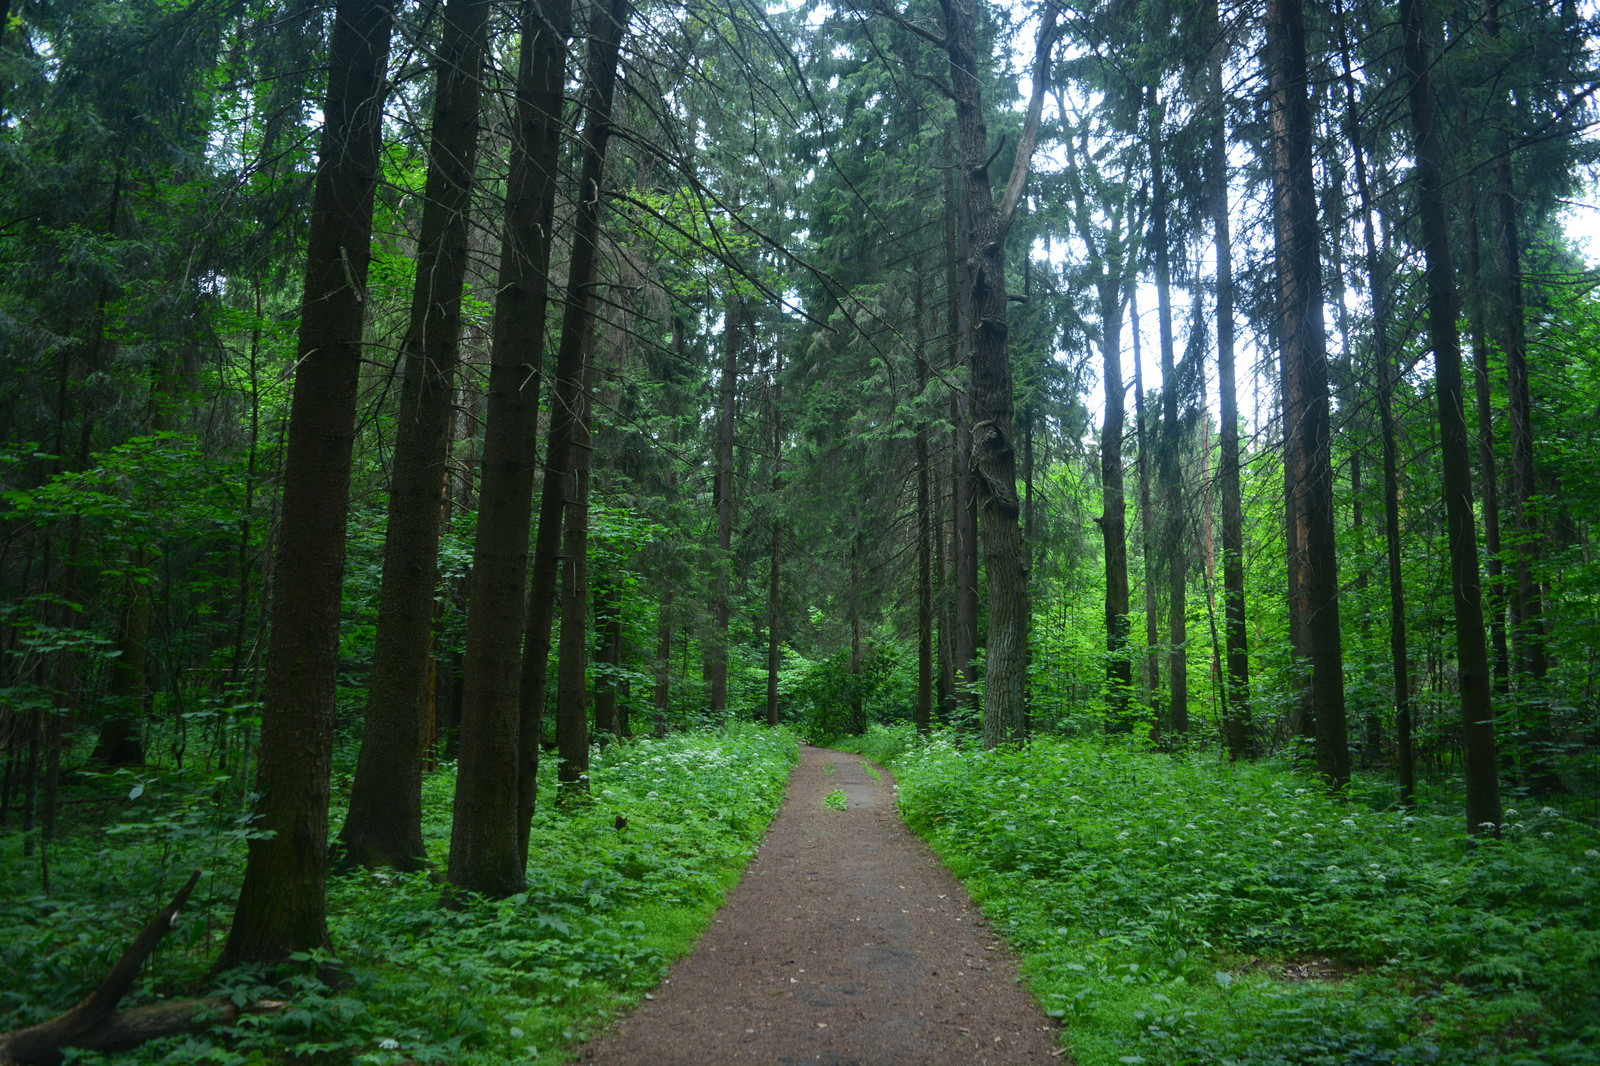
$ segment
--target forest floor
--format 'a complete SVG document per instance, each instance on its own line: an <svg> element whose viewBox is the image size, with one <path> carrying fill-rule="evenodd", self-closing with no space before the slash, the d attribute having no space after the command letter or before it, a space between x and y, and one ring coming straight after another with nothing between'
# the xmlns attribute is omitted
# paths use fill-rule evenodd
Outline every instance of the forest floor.
<svg viewBox="0 0 1600 1066"><path fill-rule="evenodd" d="M782 807L740 882L694 951L674 965L665 981L627 1019L580 1051L579 1061L604 1066L714 1066L754 1062L779 1066L1015 1066L1061 1062L1057 1028L1020 983L1016 964L956 880L906 827L895 809L892 777L858 756L804 745Z"/></svg>

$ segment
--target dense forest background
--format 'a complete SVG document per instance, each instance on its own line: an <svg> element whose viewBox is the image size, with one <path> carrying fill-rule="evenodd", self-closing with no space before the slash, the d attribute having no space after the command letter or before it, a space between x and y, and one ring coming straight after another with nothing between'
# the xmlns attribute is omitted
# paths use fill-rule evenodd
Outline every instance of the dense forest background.
<svg viewBox="0 0 1600 1066"><path fill-rule="evenodd" d="M446 895L509 898L525 890L535 807L583 805L596 744L756 720L824 741L903 721L995 749L1045 735L1303 764L1333 790L1450 809L1462 833L1499 837L1509 803L1557 803L1575 821L1600 819L1600 275L1571 230L1592 231L1597 10L1572 0L1208 3L805 5L541 1L0 0L0 674L0 828L48 882L50 844L80 823L80 780L136 798L154 774L187 772L248 857L222 963L270 963L326 948L329 867L424 868L424 794L438 765L455 770ZM558 790L539 799L540 757Z"/></svg>

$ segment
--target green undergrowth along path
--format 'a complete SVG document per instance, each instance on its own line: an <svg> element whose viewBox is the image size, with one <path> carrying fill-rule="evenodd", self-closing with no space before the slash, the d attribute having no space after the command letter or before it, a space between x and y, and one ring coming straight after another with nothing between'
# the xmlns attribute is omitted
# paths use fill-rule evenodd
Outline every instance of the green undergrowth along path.
<svg viewBox="0 0 1600 1066"><path fill-rule="evenodd" d="M1410 812L1330 797L1309 778L1277 767L1218 763L1216 757L1148 754L1093 742L1038 739L1022 750L983 752L944 736L920 743L909 730L876 730L853 747L893 764L907 822L933 844L1020 953L1029 983L1051 1014L1064 1020L1066 1045L1083 1066L1417 1063L1571 1066L1600 1062L1600 844L1594 829L1549 806L1509 810L1505 840L1468 844L1457 809Z"/></svg>
<svg viewBox="0 0 1600 1066"><path fill-rule="evenodd" d="M385 1066L416 1062L490 1066L567 1062L571 1047L659 982L669 962L688 950L734 883L780 804L798 746L788 731L732 725L728 729L635 740L595 751L591 769L592 800L574 812L558 812L541 772L541 810L532 829L527 891L507 901L477 900L454 912L439 907L440 886L426 875L362 871L335 878L330 885L330 931L349 982L337 990L305 977L284 996L238 974L223 978L223 989L243 999L268 994L290 1000L286 1012L104 1059L121 1064L322 1062ZM55 848L52 897L45 898L28 878L15 838L1 838L0 1030L36 1021L65 1009L97 982L159 896L120 842L115 866L101 867L105 844L69 839ZM210 850L198 856L180 846L142 856L184 872L203 859L211 875L126 1004L206 990L205 975L223 935L242 861L242 847L217 849L213 834L195 834ZM425 830L435 862L444 867L454 772L447 767L425 782Z"/></svg>

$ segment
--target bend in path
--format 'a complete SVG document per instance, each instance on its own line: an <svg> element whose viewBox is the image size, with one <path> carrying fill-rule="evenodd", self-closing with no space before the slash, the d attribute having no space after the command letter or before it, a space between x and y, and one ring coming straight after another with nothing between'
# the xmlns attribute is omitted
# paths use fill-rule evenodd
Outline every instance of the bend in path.
<svg viewBox="0 0 1600 1066"><path fill-rule="evenodd" d="M887 771L869 772L859 756L804 745L784 803L746 873L692 953L674 964L665 982L622 1023L580 1051L580 1061L607 1066L715 1066L761 1062L775 1066L1011 1066L1060 1063L1056 1028L1018 981L1016 965L955 879L903 824L894 807L892 782ZM842 789L848 809L828 809L823 800Z"/></svg>

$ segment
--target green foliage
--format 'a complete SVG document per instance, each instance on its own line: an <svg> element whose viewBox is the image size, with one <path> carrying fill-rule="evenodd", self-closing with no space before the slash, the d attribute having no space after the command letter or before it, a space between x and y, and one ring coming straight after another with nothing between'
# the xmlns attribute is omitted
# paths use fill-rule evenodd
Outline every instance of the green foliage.
<svg viewBox="0 0 1600 1066"><path fill-rule="evenodd" d="M871 723L905 718L911 713L914 663L900 644L885 642L863 655L859 671L851 672L849 650L842 650L822 660L808 660L788 648L780 674L780 695L802 738L811 744L832 745L841 737L860 733ZM854 718L857 704L861 709L861 721Z"/></svg>
<svg viewBox="0 0 1600 1066"><path fill-rule="evenodd" d="M157 1042L115 1058L117 1063L269 1063L307 1059L390 1066L409 1061L475 1064L560 1062L567 1048L658 982L667 964L698 937L774 815L797 750L789 732L743 725L608 746L593 754L593 802L565 813L544 802L533 829L527 891L507 901L473 900L457 911L441 908L438 883L427 873L353 872L329 883L329 923L347 981L335 988L313 976L329 958L302 956L305 972L268 987L259 973L227 973L213 992L244 1002L264 997L288 1000L287 1009L186 1038ZM47 898L18 858L19 835L0 835L0 1029L36 1021L63 1010L99 980L145 917L194 863L213 870L131 995L129 1005L202 986L230 910L247 824L217 809L217 778L175 775L137 778L125 774L98 777L93 786L121 811L108 834L71 834L53 848L54 880L63 894ZM447 767L425 779L425 833L435 859L442 860L449 833L454 771ZM541 779L541 801L553 796L554 781Z"/></svg>
<svg viewBox="0 0 1600 1066"><path fill-rule="evenodd" d="M1209 758L1138 754L1089 742L1036 741L1021 751L965 752L945 736L911 748L895 762L902 810L913 827L928 837L1026 957L1025 974L1050 1013L1067 1021L1067 1042L1080 1063L1496 1063L1593 1061L1600 1023L1591 977L1600 956L1600 842L1592 829L1551 807L1512 813L1505 841L1467 842L1455 813L1409 812L1330 797L1310 780L1265 766L1220 766Z"/></svg>
<svg viewBox="0 0 1600 1066"><path fill-rule="evenodd" d="M826 795L823 802L824 807L830 810L842 811L848 809L848 797L844 789L839 788L833 790Z"/></svg>

